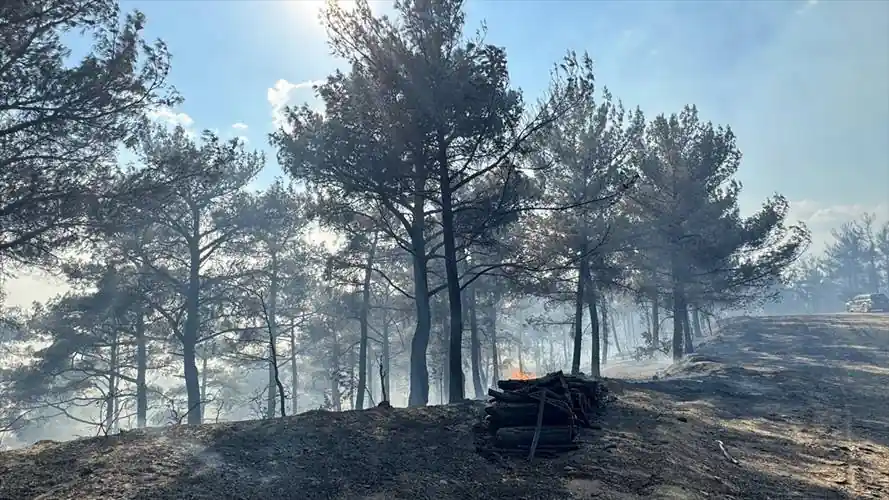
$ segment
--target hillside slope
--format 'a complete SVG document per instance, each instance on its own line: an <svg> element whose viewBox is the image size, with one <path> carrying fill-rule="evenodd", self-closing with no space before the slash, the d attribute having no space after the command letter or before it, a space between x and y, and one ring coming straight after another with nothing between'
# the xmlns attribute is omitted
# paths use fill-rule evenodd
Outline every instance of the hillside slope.
<svg viewBox="0 0 889 500"><path fill-rule="evenodd" d="M367 499L516 499L541 500L575 498L618 499L889 498L889 316L863 315L736 318L724 326L721 334L657 381L609 383L619 398L600 418L601 429L586 432L580 452L528 465L523 459L485 458L474 452L482 402L416 409L378 409L339 413L313 412L285 419L128 432L118 436L46 444L0 454L0 499Z"/></svg>

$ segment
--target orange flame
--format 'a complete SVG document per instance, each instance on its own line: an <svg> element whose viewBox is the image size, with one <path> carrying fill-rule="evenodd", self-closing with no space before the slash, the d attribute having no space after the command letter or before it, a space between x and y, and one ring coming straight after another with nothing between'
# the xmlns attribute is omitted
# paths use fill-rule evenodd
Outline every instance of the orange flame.
<svg viewBox="0 0 889 500"><path fill-rule="evenodd" d="M536 378L534 374L530 372L524 372L517 369L511 372L509 376L509 380L528 380Z"/></svg>

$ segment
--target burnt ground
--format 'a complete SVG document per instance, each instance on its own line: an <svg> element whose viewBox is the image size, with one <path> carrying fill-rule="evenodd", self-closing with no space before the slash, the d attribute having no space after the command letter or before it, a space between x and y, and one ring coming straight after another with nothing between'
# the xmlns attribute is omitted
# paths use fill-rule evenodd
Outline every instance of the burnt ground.
<svg viewBox="0 0 889 500"><path fill-rule="evenodd" d="M522 458L484 457L475 452L483 402L414 409L380 409L335 413L317 411L283 419L134 431L115 436L40 445L0 454L0 499L378 499L645 499L856 499L889 497L889 316L865 315L736 318L724 325L720 336L702 345L694 355L667 370L657 381L607 381L617 397L599 418L599 428L583 433L581 450L559 458L538 460L531 464Z"/></svg>

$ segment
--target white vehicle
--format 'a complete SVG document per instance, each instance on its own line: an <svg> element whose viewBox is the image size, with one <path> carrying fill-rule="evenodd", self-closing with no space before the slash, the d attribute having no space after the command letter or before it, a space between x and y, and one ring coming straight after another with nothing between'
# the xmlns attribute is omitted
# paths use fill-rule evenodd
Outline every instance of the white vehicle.
<svg viewBox="0 0 889 500"><path fill-rule="evenodd" d="M857 295L845 304L847 312L853 313L854 312L866 313L875 312L889 312L889 297L882 293L877 293L873 294L865 294Z"/></svg>

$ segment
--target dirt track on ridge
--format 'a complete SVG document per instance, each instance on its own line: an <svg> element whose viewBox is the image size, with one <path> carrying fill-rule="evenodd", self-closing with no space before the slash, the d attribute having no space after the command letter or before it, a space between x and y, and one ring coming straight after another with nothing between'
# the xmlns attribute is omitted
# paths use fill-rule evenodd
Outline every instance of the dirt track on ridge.
<svg viewBox="0 0 889 500"><path fill-rule="evenodd" d="M587 457L590 467L608 472L597 498L644 498L647 494L661 498L816 499L889 498L889 315L818 315L812 316L735 318L722 327L721 336L701 346L696 354L666 370L666 377L657 381L615 384L620 394L616 406L605 417L600 440L618 442L610 451ZM717 440L722 442L729 457L723 453ZM639 486L626 488L635 478Z"/></svg>
<svg viewBox="0 0 889 500"><path fill-rule="evenodd" d="M415 409L371 410L336 413L314 412L282 419L135 431L116 436L42 445L0 454L0 500L53 499L340 499L467 499L551 500L578 499L840 499L889 498L889 316L865 315L735 318L725 324L720 334L657 381L608 381L618 398L600 418L599 428L583 434L581 451L563 457L529 464L522 459L484 458L475 452L475 437L484 404L478 402Z"/></svg>

